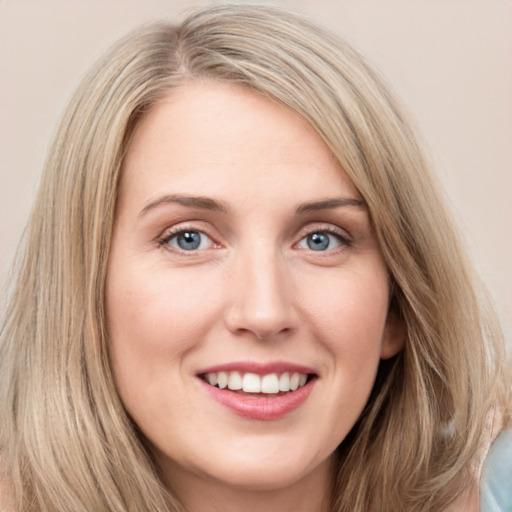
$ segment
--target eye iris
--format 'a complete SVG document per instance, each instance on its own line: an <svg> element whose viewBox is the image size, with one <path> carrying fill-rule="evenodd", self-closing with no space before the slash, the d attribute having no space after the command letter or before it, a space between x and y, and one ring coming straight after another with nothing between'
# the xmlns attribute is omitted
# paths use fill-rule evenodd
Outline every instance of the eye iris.
<svg viewBox="0 0 512 512"><path fill-rule="evenodd" d="M201 235L197 232L191 231L187 231L179 234L176 240L177 244L181 249L186 250L192 250L196 249L200 246L201 240Z"/></svg>
<svg viewBox="0 0 512 512"><path fill-rule="evenodd" d="M329 245L330 240L328 235L324 233L314 233L307 236L307 244L310 249L315 251L319 251L327 249Z"/></svg>

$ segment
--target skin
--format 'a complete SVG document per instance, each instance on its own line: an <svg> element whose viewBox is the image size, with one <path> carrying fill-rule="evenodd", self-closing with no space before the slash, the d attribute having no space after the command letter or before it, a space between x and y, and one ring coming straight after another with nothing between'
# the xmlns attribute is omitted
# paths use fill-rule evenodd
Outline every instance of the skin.
<svg viewBox="0 0 512 512"><path fill-rule="evenodd" d="M403 324L388 308L389 289L387 271L363 201L315 131L296 113L251 91L227 85L197 81L174 90L139 122L125 158L107 280L107 314L112 363L119 393L129 413L145 435L169 485L190 512L230 511L328 511L334 451L358 419L371 391L380 358L390 358L403 347ZM278 420L266 421L242 418L210 398L196 372L209 366L236 361L270 362L278 360L312 367L317 375L311 394L301 406ZM186 251L178 248L176 232L182 229L204 233L200 249ZM332 230L326 251L312 250L307 243L307 235ZM340 206L297 211L300 206L333 198L348 198L354 203ZM182 199L175 197L208 197L223 206L220 212Z"/></svg>

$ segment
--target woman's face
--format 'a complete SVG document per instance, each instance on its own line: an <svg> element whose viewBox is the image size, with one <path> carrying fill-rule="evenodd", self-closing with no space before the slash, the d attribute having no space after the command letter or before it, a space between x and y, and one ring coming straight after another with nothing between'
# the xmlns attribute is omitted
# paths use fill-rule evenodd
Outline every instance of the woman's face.
<svg viewBox="0 0 512 512"><path fill-rule="evenodd" d="M393 356L401 347L400 323L388 310L389 289L386 268L363 201L315 131L298 114L253 92L228 85L200 82L176 89L141 120L136 129L125 160L107 278L107 311L112 363L119 393L130 415L148 440L157 460L177 490L194 479L248 489L277 489L310 479L327 478L331 455L358 419L372 389L379 359Z"/></svg>

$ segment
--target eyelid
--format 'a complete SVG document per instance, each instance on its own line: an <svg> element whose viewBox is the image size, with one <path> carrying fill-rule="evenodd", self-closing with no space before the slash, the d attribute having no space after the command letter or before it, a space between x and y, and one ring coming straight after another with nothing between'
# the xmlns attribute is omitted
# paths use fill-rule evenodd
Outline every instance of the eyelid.
<svg viewBox="0 0 512 512"><path fill-rule="evenodd" d="M340 242L344 246L348 246L350 247L353 243L353 239L349 232L344 229L332 224L320 223L314 223L308 225L304 228L300 230L297 237L298 241L293 245L297 246L306 236L319 232L326 233L335 236Z"/></svg>
<svg viewBox="0 0 512 512"><path fill-rule="evenodd" d="M190 255L194 253L205 251L211 248L217 248L221 245L216 241L216 237L212 236L206 228L200 227L189 222L183 222L166 229L157 239L158 246L170 251L175 252L179 254ZM205 249L200 249L187 251L178 247L172 246L168 243L171 239L180 234L188 231L200 233L210 239L213 247L209 247Z"/></svg>

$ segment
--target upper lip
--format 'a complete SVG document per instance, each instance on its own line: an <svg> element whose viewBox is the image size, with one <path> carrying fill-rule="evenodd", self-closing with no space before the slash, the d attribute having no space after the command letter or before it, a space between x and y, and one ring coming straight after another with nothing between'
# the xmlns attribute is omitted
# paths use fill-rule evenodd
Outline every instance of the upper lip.
<svg viewBox="0 0 512 512"><path fill-rule="evenodd" d="M224 363L204 368L197 372L197 375L203 375L209 373L237 371L244 373L254 373L260 375L264 375L272 373L276 373L293 372L305 374L313 374L317 375L315 369L307 366L284 361L261 362L251 361L234 361L232 362Z"/></svg>

